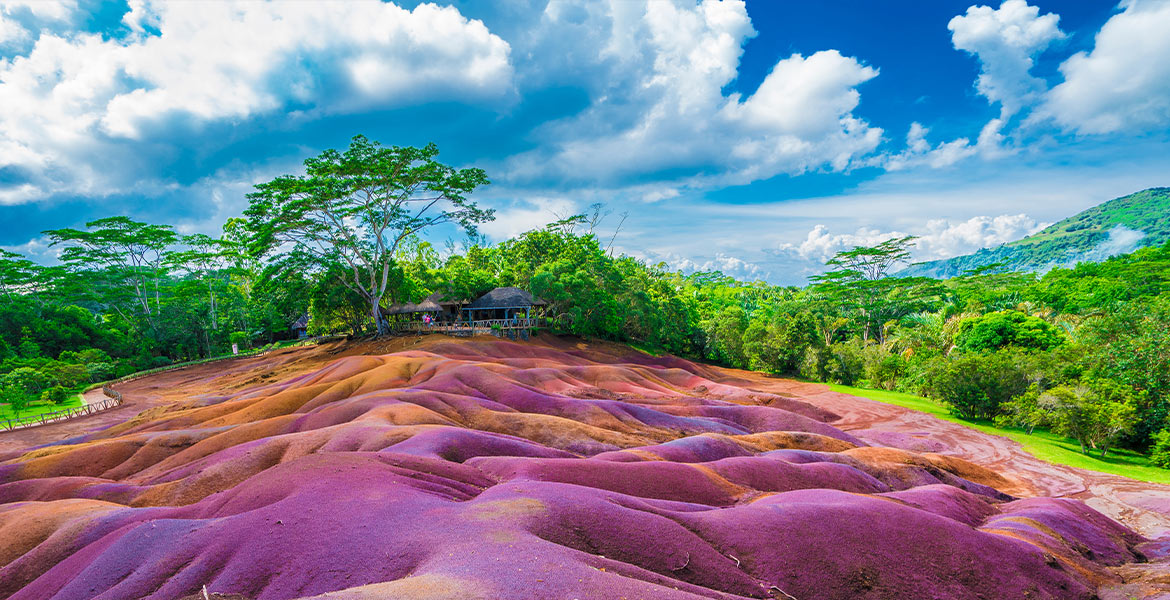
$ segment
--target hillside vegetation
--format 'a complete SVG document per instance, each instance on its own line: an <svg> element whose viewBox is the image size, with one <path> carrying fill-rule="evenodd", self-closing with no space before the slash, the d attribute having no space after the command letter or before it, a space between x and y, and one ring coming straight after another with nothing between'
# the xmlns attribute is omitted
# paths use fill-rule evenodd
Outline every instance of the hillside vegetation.
<svg viewBox="0 0 1170 600"><path fill-rule="evenodd" d="M954 277L964 273L1002 263L1001 270L1032 271L1045 271L1057 266L1070 267L1080 262L1095 262L1144 247L1158 246L1170 241L1170 188L1152 188L1106 202L1060 221L1030 236L995 248L983 249L973 254L912 265L903 271L902 275L944 278Z"/></svg>

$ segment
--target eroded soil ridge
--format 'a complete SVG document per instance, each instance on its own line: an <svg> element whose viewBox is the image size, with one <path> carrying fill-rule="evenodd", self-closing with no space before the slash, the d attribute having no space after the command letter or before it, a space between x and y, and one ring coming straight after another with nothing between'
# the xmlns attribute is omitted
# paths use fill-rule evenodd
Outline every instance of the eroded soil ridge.
<svg viewBox="0 0 1170 600"><path fill-rule="evenodd" d="M34 438L10 438L0 448L0 598L65 600L185 597L201 589L255 599L340 598L631 598L660 599L737 598L1092 598L1100 585L1118 583L1117 567L1145 560L1137 547L1145 538L1073 498L1029 497L1028 483L945 453L891 448L872 430L850 433L833 425L847 421L827 407L796 394L754 389L719 370L673 358L654 358L627 349L562 342L448 341L436 338L408 349L372 355L328 347L161 375L121 387L133 409L89 425L91 430L59 429L57 435L79 435L63 442L29 448Z"/></svg>

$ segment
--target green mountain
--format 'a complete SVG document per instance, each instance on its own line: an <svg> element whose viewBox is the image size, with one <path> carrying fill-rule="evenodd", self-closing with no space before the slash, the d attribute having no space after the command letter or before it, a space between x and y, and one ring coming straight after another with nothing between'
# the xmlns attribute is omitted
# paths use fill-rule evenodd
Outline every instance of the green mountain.
<svg viewBox="0 0 1170 600"><path fill-rule="evenodd" d="M1052 268L1070 266L1086 261L1097 262L1118 254L1128 253L1142 247L1162 245L1170 240L1170 188L1153 188L1111 200L1067 218L1025 238L964 256L913 264L898 274L905 276L954 277L975 269L1003 263L1001 270L1030 271L1046 271Z"/></svg>

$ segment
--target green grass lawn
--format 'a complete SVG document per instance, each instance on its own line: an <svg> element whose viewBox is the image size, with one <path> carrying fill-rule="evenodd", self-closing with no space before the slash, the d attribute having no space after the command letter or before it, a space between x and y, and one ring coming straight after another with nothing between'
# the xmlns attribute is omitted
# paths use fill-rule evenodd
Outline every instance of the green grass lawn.
<svg viewBox="0 0 1170 600"><path fill-rule="evenodd" d="M832 390L927 413L942 419L962 425L990 434L1005 437L1020 443L1025 451L1042 460L1130 478L1143 481L1170 484L1170 471L1151 465L1146 456L1129 450L1114 449L1103 459L1096 454L1086 455L1081 453L1079 445L1075 440L1039 430L1030 435L1017 428L1000 428L987 421L969 421L953 416L944 405L929 399L904 393L860 388L840 385L829 385Z"/></svg>
<svg viewBox="0 0 1170 600"><path fill-rule="evenodd" d="M66 400L60 404L55 404L39 401L33 402L26 408L20 412L19 417L20 421L29 421L44 413L70 408L78 407L83 404L79 395L79 390L71 390L70 394ZM0 404L0 421L16 418L8 404Z"/></svg>

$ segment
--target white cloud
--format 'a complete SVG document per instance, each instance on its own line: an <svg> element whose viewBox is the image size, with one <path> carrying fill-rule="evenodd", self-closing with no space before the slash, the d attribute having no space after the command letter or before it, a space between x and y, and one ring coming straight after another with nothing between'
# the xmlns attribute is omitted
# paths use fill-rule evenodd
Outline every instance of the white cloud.
<svg viewBox="0 0 1170 600"><path fill-rule="evenodd" d="M1044 81L1030 74L1036 56L1044 50L1054 41L1065 37L1058 26L1059 16L1053 13L1040 16L1038 7L1028 5L1025 0L1005 0L997 10L987 6L970 6L964 15L954 17L948 24L954 47L977 56L981 64L981 72L976 84L978 91L993 103L1001 103L1001 117L1011 116L1024 107L1036 101L1046 88Z"/></svg>
<svg viewBox="0 0 1170 600"><path fill-rule="evenodd" d="M0 11L0 49L12 43L25 39L29 35L24 27L10 17L6 16L3 11Z"/></svg>
<svg viewBox="0 0 1170 600"><path fill-rule="evenodd" d="M726 253L718 252L713 256L699 256L687 257L670 251L658 252L651 250L631 250L626 254L637 257L653 265L663 263L668 270L689 273L718 271L741 280L754 280L765 276L764 270L760 265Z"/></svg>
<svg viewBox="0 0 1170 600"><path fill-rule="evenodd" d="M909 233L901 231L883 231L874 228L862 227L852 233L834 234L823 224L816 225L800 243L781 243L778 248L779 252L817 263L824 263L838 252L858 246L872 246L890 239L912 235L917 236L912 252L914 260L933 260L967 254L983 248L993 247L1022 238L1043 228L1047 224L1040 224L1034 219L1024 214L1017 215L977 216L962 222L953 223L946 219L935 219Z"/></svg>
<svg viewBox="0 0 1170 600"><path fill-rule="evenodd" d="M896 231L884 232L870 228L862 227L850 234L830 234L828 227L822 224L818 224L809 232L804 240L797 244L787 243L780 244L778 249L782 253L798 256L803 259L819 263L823 263L840 251L845 250L858 246L871 246L886 240L907 235Z"/></svg>
<svg viewBox="0 0 1170 600"><path fill-rule="evenodd" d="M1043 80L1030 74L1034 59L1054 41L1064 37L1058 26L1059 16L1052 13L1040 16L1038 8L1027 4L1025 0L1005 0L998 9L976 5L970 6L964 14L954 17L948 24L954 48L973 54L980 62L981 70L975 88L992 104L1000 104L1000 116L987 121L974 143L966 136L932 146L926 139L929 130L915 121L908 132L906 149L896 154L884 154L868 159L868 164L881 166L892 172L925 166L935 169L949 167L972 156L992 159L1014 154L1017 150L1008 145L1004 130L1012 116L1040 101L1047 87Z"/></svg>
<svg viewBox="0 0 1170 600"><path fill-rule="evenodd" d="M554 221L571 216L580 212L575 202L565 197L532 197L503 208L496 208L496 220L479 225L479 230L493 240L500 241L511 238L532 230L541 228Z"/></svg>
<svg viewBox="0 0 1170 600"><path fill-rule="evenodd" d="M966 221L953 223L946 219L936 219L928 222L924 231L920 233L913 252L915 260L931 260L948 258L971 253L983 248L991 248L1032 234L1046 226L1025 214L985 216L972 217Z"/></svg>
<svg viewBox="0 0 1170 600"><path fill-rule="evenodd" d="M1093 51L1074 54L1060 67L1065 81L1054 87L1048 95L1042 111L1066 129L1085 134L1101 134L1126 131L1133 132L1165 127L1170 121L1170 2L1163 0L1144 1L1130 0L1122 3L1124 11L1110 18L1097 35Z"/></svg>
<svg viewBox="0 0 1170 600"><path fill-rule="evenodd" d="M950 166L976 153L976 149L967 138L961 138L948 142L944 142L932 147L926 139L929 129L914 121L909 128L906 140L906 149L901 153L876 157L872 163L881 165L890 171L897 171L921 165L927 165L933 168L941 168Z"/></svg>
<svg viewBox="0 0 1170 600"><path fill-rule="evenodd" d="M825 167L841 170L876 147L883 133L851 113L860 100L856 87L877 75L877 70L832 50L780 59L753 95L723 94L723 88L735 79L744 43L755 34L742 1L706 1L690 7L668 2L589 4L589 16L577 16L609 33L599 58L611 64L610 79L621 84L621 89L601 87L588 108L578 116L550 125L539 132L547 147L519 156L510 165L515 177L535 179L553 175L604 182L629 175L665 173L658 178L685 184L745 183L783 173L797 173Z"/></svg>
<svg viewBox="0 0 1170 600"><path fill-rule="evenodd" d="M73 0L0 0L0 12L14 14L26 9L34 19L44 21L64 21L69 19L77 8L77 2Z"/></svg>
<svg viewBox="0 0 1170 600"><path fill-rule="evenodd" d="M106 39L99 35L42 33L27 55L0 62L0 167L13 167L34 174L40 194L66 189L74 193L108 193L127 182L113 181L109 161L135 162L139 156L114 156L120 140L146 140L161 125L179 118L190 124L244 119L296 105L312 115L401 106L432 100L482 100L502 97L513 88L509 45L478 21L466 19L456 8L422 4L410 10L372 0L341 3L259 3L133 2L123 21L136 33L124 39ZM27 6L50 17L68 14L33 2ZM10 193L1 201L19 198Z"/></svg>

